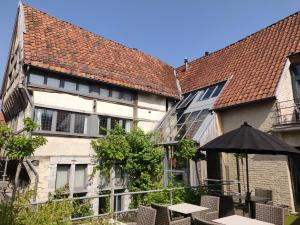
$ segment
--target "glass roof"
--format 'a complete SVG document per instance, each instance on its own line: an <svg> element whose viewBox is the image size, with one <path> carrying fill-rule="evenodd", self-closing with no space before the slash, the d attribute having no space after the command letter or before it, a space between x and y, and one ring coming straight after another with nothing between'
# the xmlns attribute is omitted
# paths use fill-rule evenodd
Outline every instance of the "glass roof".
<svg viewBox="0 0 300 225"><path fill-rule="evenodd" d="M175 105L161 123L157 130L159 134L160 139L160 143L168 143L175 142L179 140L184 138L195 139L196 134L200 130L202 125L204 121L210 113L209 109L211 108L214 102L224 86L224 82L215 85L192 92L188 94L179 102ZM205 100L205 104L200 105L195 102L204 102Z"/></svg>

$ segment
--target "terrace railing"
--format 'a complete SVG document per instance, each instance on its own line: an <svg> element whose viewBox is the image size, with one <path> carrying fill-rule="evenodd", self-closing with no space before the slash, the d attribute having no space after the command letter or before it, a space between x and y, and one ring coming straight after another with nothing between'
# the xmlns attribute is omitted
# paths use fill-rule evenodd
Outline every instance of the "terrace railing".
<svg viewBox="0 0 300 225"><path fill-rule="evenodd" d="M181 190L193 190L196 192L209 194L216 195L220 195L225 194L223 190L218 187L228 185L233 185L236 183L233 181L227 181L225 182L218 182L214 184L189 187L180 187L160 189L142 191L132 192L114 193L112 197L124 196L128 196L128 198L135 196L140 196L138 197L144 196L150 193L164 193L168 195L168 204L173 204L175 192ZM117 219L125 218L135 213L138 209L129 207L125 210L115 211L111 213L101 213L95 212L91 215L75 216L72 217L72 221L78 221L86 219L93 218L103 217L109 215ZM97 200L107 198L111 198L111 194L106 194L96 195L90 196L78 197L59 199L52 200L57 202L62 201L72 201L72 202L76 201L89 202L91 205L93 200ZM34 202L31 204L36 206L36 210L38 210L40 205L47 203L44 201L42 202ZM189 202L192 203L197 204L200 202L200 198L198 199L192 198L197 202Z"/></svg>
<svg viewBox="0 0 300 225"><path fill-rule="evenodd" d="M294 99L292 100L282 101L276 103L273 116L274 120L273 121L273 126L275 127L288 126L300 126L300 99Z"/></svg>

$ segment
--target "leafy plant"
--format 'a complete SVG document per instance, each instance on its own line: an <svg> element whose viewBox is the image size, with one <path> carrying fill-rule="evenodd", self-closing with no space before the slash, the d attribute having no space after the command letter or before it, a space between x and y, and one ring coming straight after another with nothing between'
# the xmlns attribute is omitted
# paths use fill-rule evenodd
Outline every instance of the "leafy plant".
<svg viewBox="0 0 300 225"><path fill-rule="evenodd" d="M6 126L7 125L0 124L0 147L3 147L7 152L7 156L11 159L17 159L21 160L27 157L28 157L32 156L35 150L41 146L45 145L47 143L47 139L45 137L39 136L32 137L26 134L29 132L31 132L35 130L38 126L36 123L29 118L25 118L23 121L24 125L24 127L22 131L26 131L27 133L18 134L14 134L11 129Z"/></svg>
<svg viewBox="0 0 300 225"><path fill-rule="evenodd" d="M176 150L174 152L174 156L180 158L189 160L191 159L195 159L196 153L197 152L196 148L195 141L194 141L190 139L180 139L182 140L178 141Z"/></svg>

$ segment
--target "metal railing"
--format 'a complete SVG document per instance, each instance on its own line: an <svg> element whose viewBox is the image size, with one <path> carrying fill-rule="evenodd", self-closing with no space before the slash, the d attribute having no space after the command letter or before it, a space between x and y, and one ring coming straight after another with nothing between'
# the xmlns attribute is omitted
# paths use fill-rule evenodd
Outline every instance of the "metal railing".
<svg viewBox="0 0 300 225"><path fill-rule="evenodd" d="M294 100L289 100L285 101L277 102L276 103L273 115L274 120L273 123L274 126L289 125L300 125L300 99L292 99Z"/></svg>
<svg viewBox="0 0 300 225"><path fill-rule="evenodd" d="M197 190L198 188L199 193L209 193L214 195L223 194L225 193L221 186L227 185L231 185L237 183L234 181L228 181L224 182L216 182L219 184L207 184L199 186L181 187L168 188L151 190L131 192L115 193L114 192L113 197L123 196L127 196L131 197L136 195L139 196L144 195L151 193L157 193L161 192L167 193L169 198L167 202L171 205L173 204L174 196L176 191L187 189L192 189ZM103 217L109 215L113 217L119 219L129 214L127 213L133 213L137 211L137 208L124 207L126 208L124 210L114 211L110 213L104 212L106 213L99 213L99 210L92 215L76 216L78 217L74 216L70 219L73 221ZM111 193L108 194L104 194L89 196L58 199L51 200L54 202L71 201L73 202L77 200L86 201L92 206L92 200L97 200L105 198L111 198ZM32 205L36 206L37 211L40 205L47 203L47 201L40 202L31 202ZM198 202L200 202L200 199L194 199Z"/></svg>

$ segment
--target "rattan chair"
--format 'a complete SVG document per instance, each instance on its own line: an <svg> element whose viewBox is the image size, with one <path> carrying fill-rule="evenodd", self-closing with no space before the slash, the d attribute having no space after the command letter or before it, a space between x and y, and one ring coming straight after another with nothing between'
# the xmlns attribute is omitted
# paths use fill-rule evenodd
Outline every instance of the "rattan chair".
<svg viewBox="0 0 300 225"><path fill-rule="evenodd" d="M271 204L272 204L272 190L263 189L259 188L255 188L255 196L264 197L264 198L268 198L270 200L266 200L258 203Z"/></svg>
<svg viewBox="0 0 300 225"><path fill-rule="evenodd" d="M264 204L256 203L256 219L259 220L266 222L272 223L276 225L284 225L284 209L279 207Z"/></svg>
<svg viewBox="0 0 300 225"><path fill-rule="evenodd" d="M200 219L204 220L209 221L219 218L219 212L220 198L215 196L210 196L206 195L202 196L201 197L201 201L200 205L209 209L198 212L192 214L192 218L195 219Z"/></svg>
<svg viewBox="0 0 300 225"><path fill-rule="evenodd" d="M195 218L194 222L193 220L193 225L221 225L219 223L211 222L213 221L208 221L200 219Z"/></svg>
<svg viewBox="0 0 300 225"><path fill-rule="evenodd" d="M137 214L137 222L135 222L125 223L128 225L155 225L156 211L155 209L148 207L142 206L140 207L139 208Z"/></svg>
<svg viewBox="0 0 300 225"><path fill-rule="evenodd" d="M167 206L164 206L156 204L152 203L154 204L151 204L151 207L156 210L156 214L155 225L190 225L191 223L191 219L190 217L177 220L173 221L171 221L169 210Z"/></svg>

